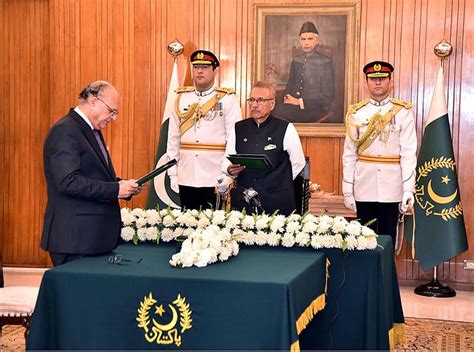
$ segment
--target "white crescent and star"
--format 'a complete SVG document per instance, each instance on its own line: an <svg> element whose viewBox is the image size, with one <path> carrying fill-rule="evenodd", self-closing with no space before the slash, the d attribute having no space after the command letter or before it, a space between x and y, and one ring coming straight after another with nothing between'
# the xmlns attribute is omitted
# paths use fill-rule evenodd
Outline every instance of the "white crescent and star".
<svg viewBox="0 0 474 352"><path fill-rule="evenodd" d="M166 173L165 171L154 178L154 185L155 191L160 199L165 203L169 205L170 207L179 208L179 206L173 202L169 196L167 191L165 187L164 188L165 183L165 179ZM166 153L162 155L157 164L156 167L157 168L165 164L168 160L169 159Z"/></svg>

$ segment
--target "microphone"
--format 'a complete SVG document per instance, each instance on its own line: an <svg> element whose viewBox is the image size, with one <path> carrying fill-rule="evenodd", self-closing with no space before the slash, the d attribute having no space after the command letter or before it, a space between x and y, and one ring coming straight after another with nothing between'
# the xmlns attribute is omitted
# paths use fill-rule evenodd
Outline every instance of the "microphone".
<svg viewBox="0 0 474 352"><path fill-rule="evenodd" d="M258 194L259 193L252 188L248 188L243 191L243 194L245 202L251 206L255 207L256 209L262 207Z"/></svg>

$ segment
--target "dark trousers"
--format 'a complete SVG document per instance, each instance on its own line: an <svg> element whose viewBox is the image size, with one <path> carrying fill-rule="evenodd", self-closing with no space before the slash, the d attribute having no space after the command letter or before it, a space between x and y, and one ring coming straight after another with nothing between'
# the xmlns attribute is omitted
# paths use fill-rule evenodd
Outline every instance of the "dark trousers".
<svg viewBox="0 0 474 352"><path fill-rule="evenodd" d="M213 187L192 187L179 185L179 190L181 205L181 209L208 209L215 208L216 201L215 188Z"/></svg>
<svg viewBox="0 0 474 352"><path fill-rule="evenodd" d="M85 255L77 254L57 253L53 252L49 252L53 265L54 266L56 266L64 264L81 258Z"/></svg>
<svg viewBox="0 0 474 352"><path fill-rule="evenodd" d="M377 221L368 226L371 228L379 235L387 235L391 236L393 244L395 243L396 235L396 230L398 218L398 203L362 202L356 202L357 211L357 215L361 224L364 224L373 219L377 219Z"/></svg>

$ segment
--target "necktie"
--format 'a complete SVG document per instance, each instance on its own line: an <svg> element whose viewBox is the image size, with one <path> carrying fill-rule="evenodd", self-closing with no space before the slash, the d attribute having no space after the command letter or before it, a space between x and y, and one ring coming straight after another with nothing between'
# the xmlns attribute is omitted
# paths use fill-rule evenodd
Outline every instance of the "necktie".
<svg viewBox="0 0 474 352"><path fill-rule="evenodd" d="M108 165L108 158L106 150L101 138L100 133L99 131L94 129L93 131L96 139L100 148L106 162Z"/></svg>

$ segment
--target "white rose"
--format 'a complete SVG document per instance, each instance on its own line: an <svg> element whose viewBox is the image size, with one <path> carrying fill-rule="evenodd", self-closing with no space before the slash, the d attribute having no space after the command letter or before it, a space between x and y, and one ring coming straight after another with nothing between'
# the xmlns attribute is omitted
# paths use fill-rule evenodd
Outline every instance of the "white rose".
<svg viewBox="0 0 474 352"><path fill-rule="evenodd" d="M143 242L144 241L146 241L147 233L147 228L140 228L138 229L137 230L137 235L139 240Z"/></svg>
<svg viewBox="0 0 474 352"><path fill-rule="evenodd" d="M174 234L173 230L166 228L161 231L161 240L165 241L163 242L168 242L174 239Z"/></svg>
<svg viewBox="0 0 474 352"><path fill-rule="evenodd" d="M283 246L286 247L293 247L295 242L295 239L293 235L288 233L284 234L281 240Z"/></svg>
<svg viewBox="0 0 474 352"><path fill-rule="evenodd" d="M240 225L240 219L239 219L236 217L229 217L226 222L226 228L228 229L232 229L239 226L237 225Z"/></svg>
<svg viewBox="0 0 474 352"><path fill-rule="evenodd" d="M315 249L318 249L323 248L323 236L318 235L315 235L311 236L311 247Z"/></svg>
<svg viewBox="0 0 474 352"><path fill-rule="evenodd" d="M150 209L146 211L147 213L147 223L153 226L158 224L161 222L161 218L157 210L153 209Z"/></svg>
<svg viewBox="0 0 474 352"><path fill-rule="evenodd" d="M257 218L257 220L255 224L256 228L260 230L264 229L267 227L270 220L270 218L268 215L264 214Z"/></svg>
<svg viewBox="0 0 474 352"><path fill-rule="evenodd" d="M170 227L175 225L175 222L172 216L168 215L166 215L163 219L163 225L166 227Z"/></svg>
<svg viewBox="0 0 474 352"><path fill-rule="evenodd" d="M367 249L372 249L370 250L376 249L377 245L377 238L375 237L368 237L367 240Z"/></svg>
<svg viewBox="0 0 474 352"><path fill-rule="evenodd" d="M305 222L302 229L303 232L311 234L315 232L317 230L318 226L316 223L307 221L309 222Z"/></svg>
<svg viewBox="0 0 474 352"><path fill-rule="evenodd" d="M361 224L355 221L351 221L347 227L346 226L346 230L349 235L358 236L361 232Z"/></svg>
<svg viewBox="0 0 474 352"><path fill-rule="evenodd" d="M186 228L183 232L182 236L188 237L192 235L194 233L195 229L191 228Z"/></svg>
<svg viewBox="0 0 474 352"><path fill-rule="evenodd" d="M363 236L366 236L375 235L375 232L371 228L366 226L362 226L362 231L361 231Z"/></svg>
<svg viewBox="0 0 474 352"><path fill-rule="evenodd" d="M287 217L287 222L297 221L301 219L301 216L298 214L292 214Z"/></svg>
<svg viewBox="0 0 474 352"><path fill-rule="evenodd" d="M300 228L300 223L296 221L292 221L288 223L287 222L286 228L286 232L292 234L299 230Z"/></svg>
<svg viewBox="0 0 474 352"><path fill-rule="evenodd" d="M136 208L131 211L132 215L134 215L136 217L142 218L146 217L146 211L144 209L138 208Z"/></svg>
<svg viewBox="0 0 474 352"><path fill-rule="evenodd" d="M275 232L271 232L268 236L267 241L268 245L273 246L278 246L280 242L281 238L281 235Z"/></svg>
<svg viewBox="0 0 474 352"><path fill-rule="evenodd" d="M272 232L283 232L284 230L285 220L277 217L272 222L270 228Z"/></svg>
<svg viewBox="0 0 474 352"><path fill-rule="evenodd" d="M232 251L232 255L234 256L238 255L239 251L239 246L237 242L238 241L233 241L229 244L231 244Z"/></svg>
<svg viewBox="0 0 474 352"><path fill-rule="evenodd" d="M311 214L307 214L302 220L303 223L311 222L316 223L319 221L318 217Z"/></svg>
<svg viewBox="0 0 474 352"><path fill-rule="evenodd" d="M158 233L157 228L153 226L154 227L151 227L147 228L146 235L146 239L150 241L156 241L158 237Z"/></svg>
<svg viewBox="0 0 474 352"><path fill-rule="evenodd" d="M171 266L176 267L181 266L181 259L182 255L179 253L173 254L169 262Z"/></svg>
<svg viewBox="0 0 474 352"><path fill-rule="evenodd" d="M210 220L208 218L204 217L203 217L198 220L197 228L198 227L200 229L206 228L210 223Z"/></svg>
<svg viewBox="0 0 474 352"><path fill-rule="evenodd" d="M126 226L132 225L136 220L135 216L133 216L129 211L128 213L122 214L121 217L122 223Z"/></svg>
<svg viewBox="0 0 474 352"><path fill-rule="evenodd" d="M174 231L174 238L176 238L182 235L183 235L185 229L182 227L177 227Z"/></svg>
<svg viewBox="0 0 474 352"><path fill-rule="evenodd" d="M240 211L232 210L230 213L229 217L234 217L240 220L243 219L244 215Z"/></svg>
<svg viewBox="0 0 474 352"><path fill-rule="evenodd" d="M368 241L366 237L362 236L358 236L357 239L358 242L357 247L358 250L363 250L368 249Z"/></svg>
<svg viewBox="0 0 474 352"><path fill-rule="evenodd" d="M167 214L168 216L168 209L161 209L159 212L161 218L164 218Z"/></svg>
<svg viewBox="0 0 474 352"><path fill-rule="evenodd" d="M144 218L139 218L136 220L136 224L137 228L141 228L146 226L147 222L148 221Z"/></svg>
<svg viewBox="0 0 474 352"><path fill-rule="evenodd" d="M243 218L242 223L242 225L241 225L243 229L251 229L254 227L255 223L253 216L247 215Z"/></svg>
<svg viewBox="0 0 474 352"><path fill-rule="evenodd" d="M324 234L328 232L331 226L331 224L327 222L320 222L316 231L318 235L319 234Z"/></svg>
<svg viewBox="0 0 474 352"><path fill-rule="evenodd" d="M212 255L211 251L208 249L204 249L195 253L194 261L194 265L198 267L205 267L210 262Z"/></svg>
<svg viewBox="0 0 474 352"><path fill-rule="evenodd" d="M309 234L302 232L298 232L296 235L295 240L299 247L307 246L310 242L310 238Z"/></svg>
<svg viewBox="0 0 474 352"><path fill-rule="evenodd" d="M172 212L171 213L174 218L178 218L182 213L183 212L179 209L174 209L170 211Z"/></svg>
<svg viewBox="0 0 474 352"><path fill-rule="evenodd" d="M332 224L332 229L333 233L337 233L336 234L345 232L346 228L346 224L344 222L340 221L334 221L333 226Z"/></svg>
<svg viewBox="0 0 474 352"><path fill-rule="evenodd" d="M135 232L135 231L132 227L126 226L127 227L123 227L121 231L121 236L124 241L128 242L132 240L134 236Z"/></svg>
<svg viewBox="0 0 474 352"><path fill-rule="evenodd" d="M255 244L261 246L265 245L267 240L267 235L262 231L257 231L257 233L255 237Z"/></svg>
<svg viewBox="0 0 474 352"><path fill-rule="evenodd" d="M350 236L346 236L345 239L346 245L348 250L352 250L356 249L358 242L356 236L352 235L348 235Z"/></svg>
<svg viewBox="0 0 474 352"><path fill-rule="evenodd" d="M217 225L221 225L225 223L226 218L226 214L225 211L220 210L216 210L213 215L212 219L212 223Z"/></svg>

